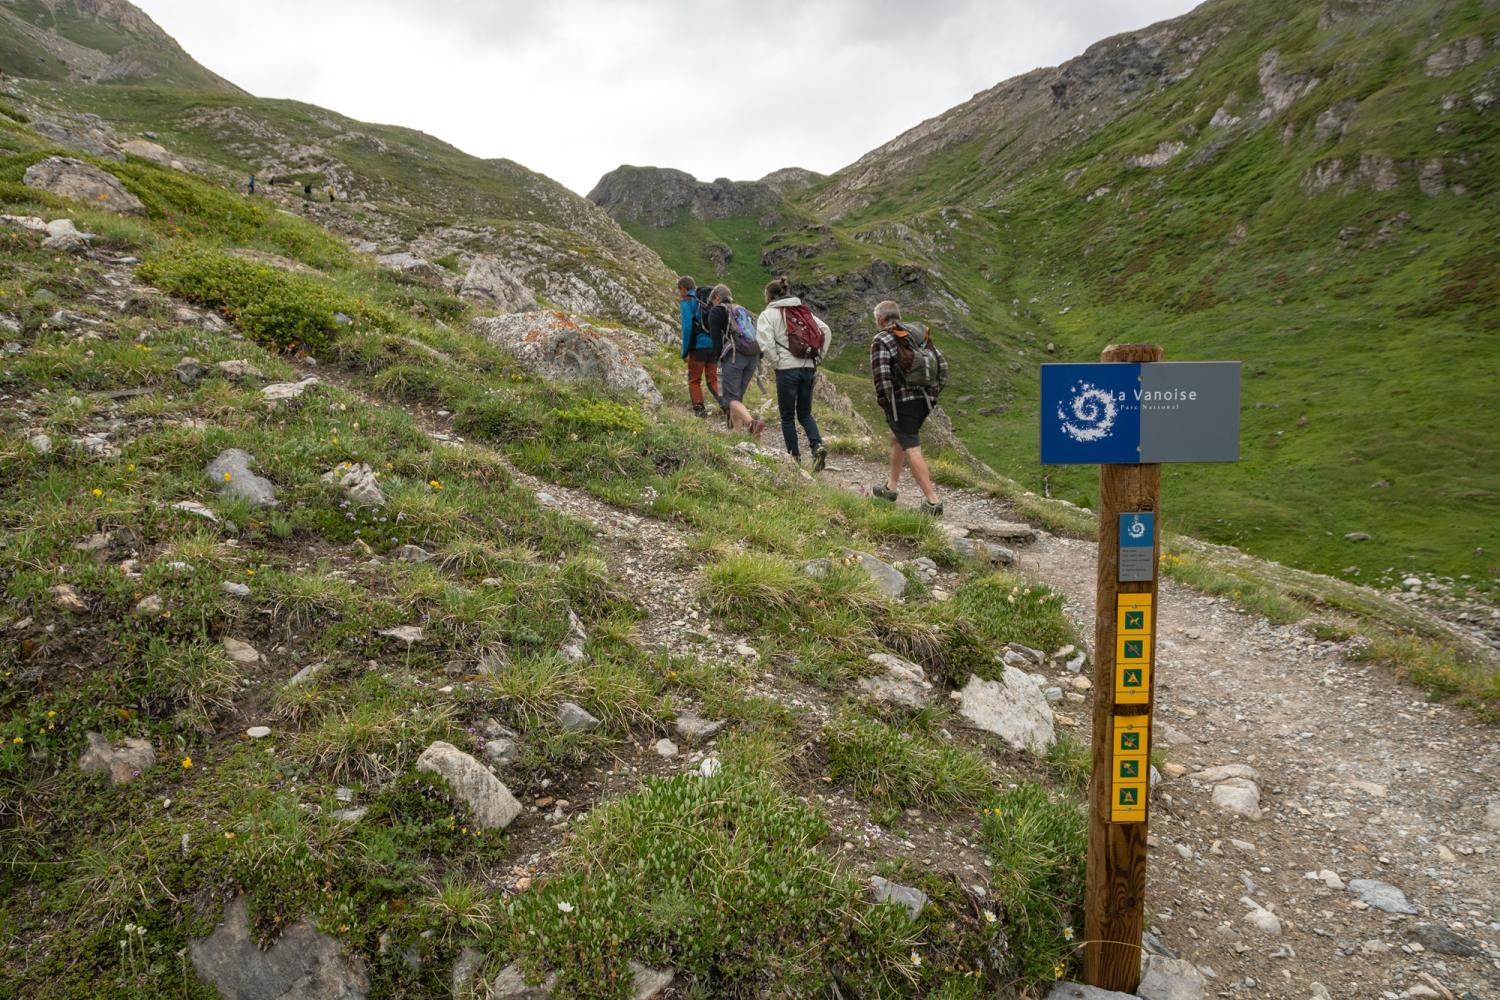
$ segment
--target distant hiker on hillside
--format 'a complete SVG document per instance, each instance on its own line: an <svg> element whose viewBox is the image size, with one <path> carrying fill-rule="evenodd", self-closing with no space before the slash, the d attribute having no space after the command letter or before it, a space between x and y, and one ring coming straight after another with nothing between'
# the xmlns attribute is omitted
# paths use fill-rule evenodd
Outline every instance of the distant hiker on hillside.
<svg viewBox="0 0 1500 1000"><path fill-rule="evenodd" d="M334 203L336 199L334 187L331 185L326 188L329 203Z"/></svg>
<svg viewBox="0 0 1500 1000"><path fill-rule="evenodd" d="M311 183L305 183L303 187L303 195L305 200L311 200L313 195L313 188Z"/></svg>
<svg viewBox="0 0 1500 1000"><path fill-rule="evenodd" d="M248 194L252 196L255 194L256 181L256 177L253 173L249 175L248 182Z"/></svg>
<svg viewBox="0 0 1500 1000"><path fill-rule="evenodd" d="M718 360L719 365L720 403L727 413L731 431L746 430L758 441L764 429L764 421L753 417L743 402L744 395L758 371L761 353L757 340L755 319L745 308L734 304L730 287L720 284L712 290L707 325L712 337L723 345Z"/></svg>
<svg viewBox="0 0 1500 1000"><path fill-rule="evenodd" d="M823 471L828 455L811 411L817 364L826 352L831 334L829 328L797 297L791 295L788 281L784 277L775 279L765 287L766 307L757 321L757 340L763 354L776 374L777 401L786 449L800 465L801 458L796 425L801 423L813 456L813 471Z"/></svg>
<svg viewBox="0 0 1500 1000"><path fill-rule="evenodd" d="M901 323L899 304L888 300L878 304L873 312L877 330L871 345L871 370L877 399L892 433L886 483L872 488L875 497L894 502L903 465L909 469L925 499L920 509L924 514L942 515L943 506L934 487L920 447L919 433L947 380L948 362L936 349L926 328L918 323Z"/></svg>
<svg viewBox="0 0 1500 1000"><path fill-rule="evenodd" d="M681 356L686 363L690 397L694 413L701 417L706 415L702 383L706 381L710 394L719 402L719 379L717 363L720 347L707 327L707 289L699 290L692 276L681 276L678 285L682 341Z"/></svg>

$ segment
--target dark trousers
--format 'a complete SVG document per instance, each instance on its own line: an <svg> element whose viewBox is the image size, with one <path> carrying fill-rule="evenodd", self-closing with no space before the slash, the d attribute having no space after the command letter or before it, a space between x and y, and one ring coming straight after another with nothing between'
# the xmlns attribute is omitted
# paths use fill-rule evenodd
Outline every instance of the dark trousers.
<svg viewBox="0 0 1500 1000"><path fill-rule="evenodd" d="M796 427L799 422L806 434L810 449L816 451L822 444L820 433L811 411L816 372L811 366L791 369L777 370L776 376L777 402L786 449L792 456L799 456L800 452Z"/></svg>

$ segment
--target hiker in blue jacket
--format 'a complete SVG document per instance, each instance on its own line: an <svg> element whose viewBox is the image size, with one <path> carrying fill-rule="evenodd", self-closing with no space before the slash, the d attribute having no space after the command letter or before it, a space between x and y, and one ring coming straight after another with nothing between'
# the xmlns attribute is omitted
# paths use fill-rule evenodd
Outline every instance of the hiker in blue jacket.
<svg viewBox="0 0 1500 1000"><path fill-rule="evenodd" d="M719 383L717 363L719 348L708 328L706 312L698 297L696 282L691 276L681 276L678 283L682 344L682 358L686 362L690 396L695 415L702 417L706 415L702 383L706 381L710 395L719 403Z"/></svg>

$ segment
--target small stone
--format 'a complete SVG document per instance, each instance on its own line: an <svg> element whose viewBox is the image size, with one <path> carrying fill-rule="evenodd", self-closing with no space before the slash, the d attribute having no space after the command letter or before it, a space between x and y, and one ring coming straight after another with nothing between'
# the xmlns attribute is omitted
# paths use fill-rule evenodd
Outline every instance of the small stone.
<svg viewBox="0 0 1500 1000"><path fill-rule="evenodd" d="M88 610L88 606L74 586L67 584L59 584L49 588L55 603L64 610L80 612Z"/></svg>
<svg viewBox="0 0 1500 1000"><path fill-rule="evenodd" d="M1245 854L1253 855L1257 854L1257 848L1255 844L1247 841L1236 839L1230 839L1229 842L1231 846Z"/></svg>
<svg viewBox="0 0 1500 1000"><path fill-rule="evenodd" d="M476 821L481 827L503 829L522 813L522 807L506 786L472 756L443 741L436 741L423 752L417 763L417 770L439 775L446 781L456 796L468 805Z"/></svg>
<svg viewBox="0 0 1500 1000"><path fill-rule="evenodd" d="M246 735L252 739L262 739L268 737L271 733L270 727L262 725L249 727L246 731Z"/></svg>
<svg viewBox="0 0 1500 1000"><path fill-rule="evenodd" d="M411 544L405 544L396 549L394 553L395 557L403 561L418 563L427 562L433 558L432 553L417 545Z"/></svg>
<svg viewBox="0 0 1500 1000"><path fill-rule="evenodd" d="M627 966L631 974L631 1000L654 1000L674 982L676 974L673 969L656 970L631 959Z"/></svg>
<svg viewBox="0 0 1500 1000"><path fill-rule="evenodd" d="M425 630L421 627L408 625L382 630L377 634L395 639L408 645L420 642L425 639Z"/></svg>
<svg viewBox="0 0 1500 1000"><path fill-rule="evenodd" d="M1168 778L1176 778L1184 776L1187 772L1187 767L1181 764L1171 762L1167 762L1163 766L1162 770Z"/></svg>
<svg viewBox="0 0 1500 1000"><path fill-rule="evenodd" d="M202 981L211 985L224 1000L257 1000L261 998L305 998L309 1000L364 1000L369 989L369 979L358 955L348 955L338 938L318 931L307 918L283 927L269 948L261 948L258 933L249 923L247 901L242 895L225 907L223 919L208 938L191 940L188 948L194 970Z"/></svg>
<svg viewBox="0 0 1500 1000"><path fill-rule="evenodd" d="M53 450L53 443L51 437L44 433L39 433L29 437L28 442L33 451L39 456L45 456L50 454Z"/></svg>
<svg viewBox="0 0 1500 1000"><path fill-rule="evenodd" d="M1279 936L1282 932L1282 925L1280 919L1272 912L1264 908L1256 907L1244 915L1243 921L1262 933L1269 936Z"/></svg>
<svg viewBox="0 0 1500 1000"><path fill-rule="evenodd" d="M1484 955L1484 948L1476 941L1440 925L1430 924L1417 924L1409 932L1411 938L1427 950L1441 954L1459 957L1478 957Z"/></svg>
<svg viewBox="0 0 1500 1000"><path fill-rule="evenodd" d="M151 744L144 739L128 737L113 745L98 732L86 731L85 736L88 747L78 760L79 769L87 773L107 773L113 784L127 784L156 763L156 754Z"/></svg>
<svg viewBox="0 0 1500 1000"><path fill-rule="evenodd" d="M1241 778L1232 778L1215 786L1212 793L1212 802L1222 811L1251 820L1261 820L1263 813L1259 805L1261 792L1255 782Z"/></svg>
<svg viewBox="0 0 1500 1000"><path fill-rule="evenodd" d="M878 876L874 876L869 880L873 899L878 903L891 902L905 907L913 919L917 918L929 900L928 896L919 889L894 883Z"/></svg>
<svg viewBox="0 0 1500 1000"><path fill-rule="evenodd" d="M254 473L251 468L255 461L254 456L240 449L232 448L222 452L205 467L205 474L222 495L244 500L253 508L274 507L278 505L275 486L271 481Z"/></svg>
<svg viewBox="0 0 1500 1000"><path fill-rule="evenodd" d="M522 755L519 745L513 738L505 737L499 737L485 741L483 753L488 760L499 766L511 765L520 762Z"/></svg>
<svg viewBox="0 0 1500 1000"><path fill-rule="evenodd" d="M185 356L178 361L173 370L179 381L185 385L194 385L202 375L204 371L202 364L195 357Z"/></svg>
<svg viewBox="0 0 1500 1000"><path fill-rule="evenodd" d="M681 712L674 721L674 728L680 738L689 743L710 739L724 728L727 722L723 720L708 720L689 710Z"/></svg>
<svg viewBox="0 0 1500 1000"><path fill-rule="evenodd" d="M253 667L258 665L262 659L261 654L250 644L241 640L233 638L223 638L222 643L223 649L233 663L242 667Z"/></svg>
<svg viewBox="0 0 1500 1000"><path fill-rule="evenodd" d="M218 523L218 517L211 509L196 501L180 501L172 505L172 509L191 514L213 523Z"/></svg>
<svg viewBox="0 0 1500 1000"><path fill-rule="evenodd" d="M332 469L321 477L324 482L333 483L342 487L347 495L358 507L379 507L384 505L386 500L379 486L375 472L368 464L362 463L353 464L346 463Z"/></svg>
<svg viewBox="0 0 1500 1000"><path fill-rule="evenodd" d="M654 750L657 755L663 758L670 758L674 757L678 754L679 750L678 746L669 739L664 738L657 741L654 745Z"/></svg>
<svg viewBox="0 0 1500 1000"><path fill-rule="evenodd" d="M602 724L600 720L575 703L567 700L559 706L557 712L557 720L564 730L571 731L589 731L597 728Z"/></svg>
<svg viewBox="0 0 1500 1000"><path fill-rule="evenodd" d="M319 380L315 377L309 377L299 382L291 382L275 383L264 386L261 390L262 398L275 402L297 399L301 397L309 386L318 384Z"/></svg>
<svg viewBox="0 0 1500 1000"><path fill-rule="evenodd" d="M759 654L757 650L745 643L739 643L733 648L736 654L748 660L754 660L759 658Z"/></svg>
<svg viewBox="0 0 1500 1000"><path fill-rule="evenodd" d="M519 966L514 963L505 967L491 984L489 994L491 1000L552 1000L554 988L559 977L557 973L550 974L541 984L536 986L528 985Z"/></svg>
<svg viewBox="0 0 1500 1000"><path fill-rule="evenodd" d="M133 614L139 617L151 617L159 615L162 611L163 607L162 599L156 595L150 595L141 599L133 608Z"/></svg>
<svg viewBox="0 0 1500 1000"><path fill-rule="evenodd" d="M215 364L215 369L227 377L237 379L261 379L265 377L259 369L245 360L226 360Z"/></svg>
<svg viewBox="0 0 1500 1000"><path fill-rule="evenodd" d="M1420 911L1411 904L1402 890L1390 884L1378 880L1364 879L1353 879L1348 884L1348 890L1358 896L1365 904L1388 913L1399 914L1416 914Z"/></svg>
<svg viewBox="0 0 1500 1000"><path fill-rule="evenodd" d="M1491 830L1500 830L1500 799L1493 799L1487 803L1484 823L1487 828Z"/></svg>
<svg viewBox="0 0 1500 1000"><path fill-rule="evenodd" d="M223 581L221 584L221 590L228 595L238 597L248 597L251 592L249 587L242 583L235 581Z"/></svg>
<svg viewBox="0 0 1500 1000"><path fill-rule="evenodd" d="M1202 1000L1207 984L1205 977L1191 962L1147 953L1142 957L1142 976L1135 995L1143 1000Z"/></svg>
<svg viewBox="0 0 1500 1000"><path fill-rule="evenodd" d="M1371 536L1368 533L1360 531L1355 531L1344 534L1344 539L1351 542L1366 542L1371 540Z"/></svg>
<svg viewBox="0 0 1500 1000"><path fill-rule="evenodd" d="M884 673L860 678L856 685L860 691L873 700L903 708L920 709L931 701L934 689L932 684L928 682L921 666L887 653L869 654L869 661L882 669Z"/></svg>
<svg viewBox="0 0 1500 1000"><path fill-rule="evenodd" d="M357 823L368 811L368 805L335 810L330 813L331 817L341 822L350 823Z"/></svg>
<svg viewBox="0 0 1500 1000"><path fill-rule="evenodd" d="M959 713L975 727L996 734L1013 749L1043 751L1055 741L1054 717L1037 678L1007 665L998 681L986 681L973 674L964 688L951 696L960 702Z"/></svg>
<svg viewBox="0 0 1500 1000"><path fill-rule="evenodd" d="M1191 776L1196 780L1208 784L1218 783L1233 778L1245 779L1256 782L1260 776L1254 768L1243 764L1229 764L1209 768L1196 772Z"/></svg>
<svg viewBox="0 0 1500 1000"><path fill-rule="evenodd" d="M702 761L698 770L701 776L707 778L711 778L718 774L722 768L721 762L716 757L708 757Z"/></svg>
<svg viewBox="0 0 1500 1000"><path fill-rule="evenodd" d="M1086 654L1080 651L1067 661L1065 665L1067 670L1072 673L1080 673L1087 660Z"/></svg>

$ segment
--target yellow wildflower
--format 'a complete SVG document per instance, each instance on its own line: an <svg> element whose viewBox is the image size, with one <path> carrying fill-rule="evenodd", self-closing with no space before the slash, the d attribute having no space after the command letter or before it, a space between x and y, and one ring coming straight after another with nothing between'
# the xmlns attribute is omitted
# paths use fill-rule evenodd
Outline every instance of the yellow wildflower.
<svg viewBox="0 0 1500 1000"><path fill-rule="evenodd" d="M223 474L223 479L226 483L232 481L232 473L226 470Z"/></svg>
<svg viewBox="0 0 1500 1000"><path fill-rule="evenodd" d="M98 488L91 489L92 496L96 498L102 497L103 493L102 489Z"/></svg>
<svg viewBox="0 0 1500 1000"><path fill-rule="evenodd" d="M181 764L182 768L187 769L191 768L193 766L193 762L191 756L186 756L182 759Z"/></svg>

